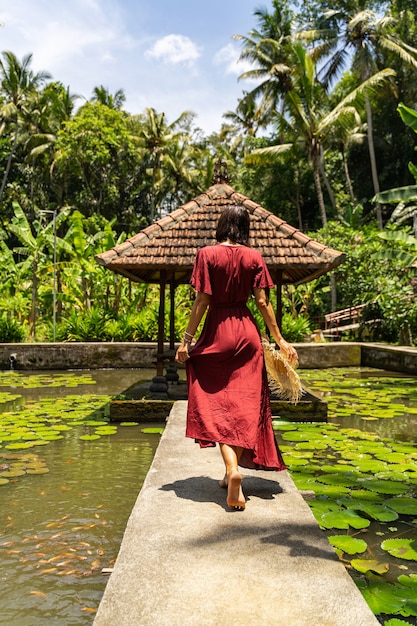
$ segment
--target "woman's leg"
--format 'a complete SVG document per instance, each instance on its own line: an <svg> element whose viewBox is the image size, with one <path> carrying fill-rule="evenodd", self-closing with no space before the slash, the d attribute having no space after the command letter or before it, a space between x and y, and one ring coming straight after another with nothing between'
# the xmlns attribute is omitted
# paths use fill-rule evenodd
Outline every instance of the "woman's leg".
<svg viewBox="0 0 417 626"><path fill-rule="evenodd" d="M235 508L244 509L246 504L241 485L242 481L241 475L238 469L238 464L242 451L242 447L230 446L226 444L220 443L220 448L226 471L224 479L220 482L220 486L227 487L227 503L230 508Z"/></svg>

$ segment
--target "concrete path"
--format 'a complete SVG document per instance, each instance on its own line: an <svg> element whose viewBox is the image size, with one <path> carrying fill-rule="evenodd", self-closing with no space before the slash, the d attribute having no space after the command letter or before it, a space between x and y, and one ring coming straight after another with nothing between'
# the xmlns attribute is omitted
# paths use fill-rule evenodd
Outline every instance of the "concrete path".
<svg viewBox="0 0 417 626"><path fill-rule="evenodd" d="M94 622L95 626L374 626L378 624L344 567L338 560L288 473L243 471L245 494L248 498L246 511L230 512L225 503L226 492L218 486L217 480L224 474L219 448L201 449L192 440L184 438L186 402L178 401L174 405L151 468L130 517L120 551Z"/></svg>

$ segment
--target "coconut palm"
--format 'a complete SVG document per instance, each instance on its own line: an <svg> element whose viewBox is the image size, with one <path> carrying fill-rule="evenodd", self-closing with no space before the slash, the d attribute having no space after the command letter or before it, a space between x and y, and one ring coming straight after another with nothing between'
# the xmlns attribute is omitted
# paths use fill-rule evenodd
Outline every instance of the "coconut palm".
<svg viewBox="0 0 417 626"><path fill-rule="evenodd" d="M138 136L139 149L143 159L145 169L149 171L151 175L150 214L150 220L154 221L156 202L159 189L163 187L161 183L163 175L162 168L162 164L168 157L170 149L175 143L189 140L190 136L190 127L195 115L189 111L185 111L173 122L168 124L166 118L165 113L157 113L155 109L151 108L146 108L145 113L136 117L139 123Z"/></svg>
<svg viewBox="0 0 417 626"><path fill-rule="evenodd" d="M12 144L8 157L0 188L0 200L2 198L9 174L12 160L17 148L20 129L30 118L31 100L41 85L51 77L49 73L43 71L35 73L30 69L32 54L25 55L20 62L12 52L6 51L1 54L3 58L0 62L0 85L3 101L0 111L0 134L4 133L7 128L13 137Z"/></svg>
<svg viewBox="0 0 417 626"><path fill-rule="evenodd" d="M115 94L111 94L108 89L101 85L98 87L96 86L93 91L93 95L91 99L92 102L98 102L116 110L121 110L126 100L124 89L120 89L115 92Z"/></svg>
<svg viewBox="0 0 417 626"><path fill-rule="evenodd" d="M240 55L240 61L250 61L254 66L240 75L239 80L255 80L259 83L251 90L249 95L254 99L260 98L261 104L262 117L268 121L267 111L271 116L281 100L291 87L291 65L290 61L292 49L292 25L293 17L285 1L273 0L273 10L270 14L266 9L256 9L254 15L258 18L259 28L251 30L248 36L236 34L233 38L243 43L243 49Z"/></svg>
<svg viewBox="0 0 417 626"><path fill-rule="evenodd" d="M286 133L292 141L256 150L247 157L247 162L254 162L268 158L274 159L284 152L291 150L296 146L303 146L313 170L314 180L320 214L323 225L327 224L327 217L320 177L321 163L323 156L323 149L327 140L331 135L335 127L351 128L358 123L358 115L354 105L362 100L367 90L371 90L392 75L392 71L385 70L368 79L365 83L350 93L332 108L328 107L326 93L322 85L317 79L314 60L300 44L295 44L293 48L294 58L298 63L293 65L291 77L293 86L284 97L284 113L276 112L275 119L278 129L278 134Z"/></svg>
<svg viewBox="0 0 417 626"><path fill-rule="evenodd" d="M315 58L324 62L320 75L324 85L328 85L335 76L350 63L352 70L362 83L368 80L381 69L380 62L382 52L387 52L395 54L405 63L417 68L417 49L403 41L394 33L394 28L398 22L396 18L387 15L381 16L369 9L365 8L363 2L357 0L346 7L325 11L318 19L314 29L303 32L304 37L319 42L314 51ZM373 121L371 104L369 94L365 94L368 145L374 191L377 195L380 190L373 136ZM382 218L379 205L377 205L377 216L379 225L382 229Z"/></svg>

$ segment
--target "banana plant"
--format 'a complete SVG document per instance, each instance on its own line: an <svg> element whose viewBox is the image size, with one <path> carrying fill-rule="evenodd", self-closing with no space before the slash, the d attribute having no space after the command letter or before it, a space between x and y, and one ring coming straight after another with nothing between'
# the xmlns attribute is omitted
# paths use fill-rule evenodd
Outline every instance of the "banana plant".
<svg viewBox="0 0 417 626"><path fill-rule="evenodd" d="M39 281L42 270L50 257L47 252L59 246L66 246L65 242L60 238L56 236L56 230L67 217L66 210L54 215L54 219L45 225L39 217L33 221L32 226L18 202L13 203L14 216L12 221L8 226L8 230L15 235L21 244L21 246L16 246L13 251L26 257L31 265L31 308L29 316L29 332L31 339L35 339L36 333L36 312L37 306Z"/></svg>
<svg viewBox="0 0 417 626"><path fill-rule="evenodd" d="M417 168L415 165L410 162L408 166L411 173L415 177L416 184L390 189L379 193L374 196L371 201L376 203L385 204L397 203L397 204L417 201ZM410 108L401 103L400 102L397 109L404 123L411 128L417 133L417 111ZM412 215L417 216L417 207L413 207ZM415 224L415 231L417 228L417 224Z"/></svg>

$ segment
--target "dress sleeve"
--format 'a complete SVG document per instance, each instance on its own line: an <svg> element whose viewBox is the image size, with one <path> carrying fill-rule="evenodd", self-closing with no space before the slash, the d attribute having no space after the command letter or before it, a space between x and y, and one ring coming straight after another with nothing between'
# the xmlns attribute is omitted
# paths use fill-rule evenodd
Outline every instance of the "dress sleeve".
<svg viewBox="0 0 417 626"><path fill-rule="evenodd" d="M204 253L204 248L198 251L196 258L190 282L193 287L198 291L212 296L212 289L209 270L207 257Z"/></svg>
<svg viewBox="0 0 417 626"><path fill-rule="evenodd" d="M253 282L253 287L260 288L270 288L274 287L274 283L271 277L268 269L264 260L262 256L260 255L258 263L256 268L254 277Z"/></svg>

